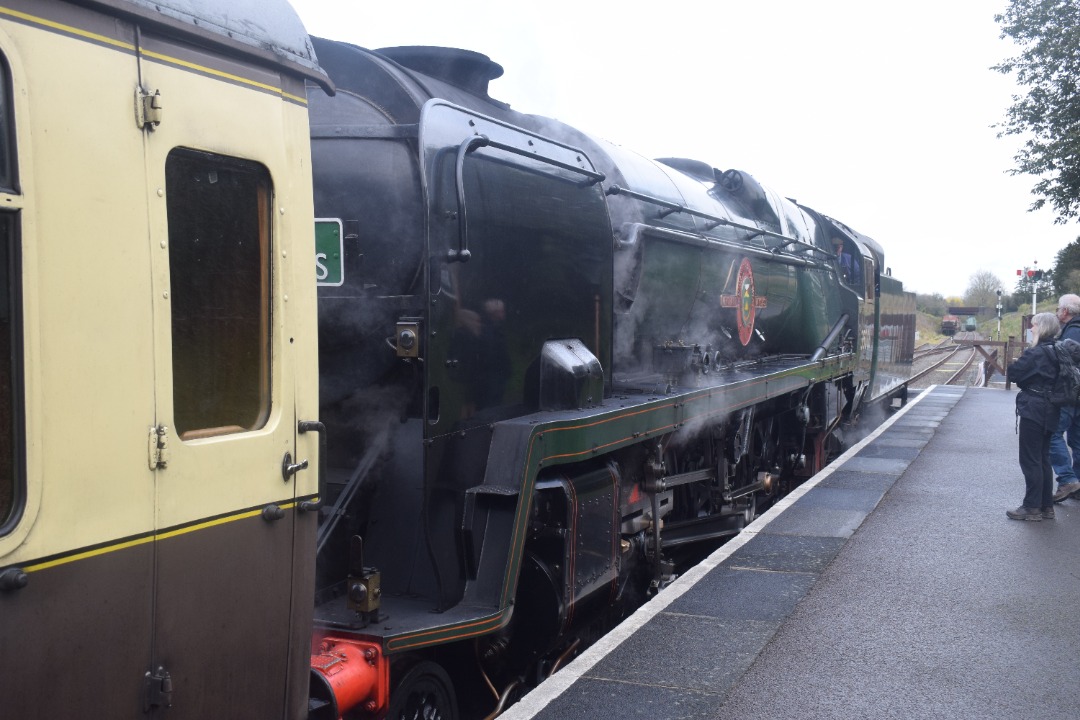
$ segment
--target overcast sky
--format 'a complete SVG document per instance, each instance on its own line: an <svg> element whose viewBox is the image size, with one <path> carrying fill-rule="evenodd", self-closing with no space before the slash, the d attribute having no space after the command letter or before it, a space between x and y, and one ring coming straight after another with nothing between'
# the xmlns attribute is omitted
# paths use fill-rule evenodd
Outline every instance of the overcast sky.
<svg viewBox="0 0 1080 720"><path fill-rule="evenodd" d="M962 295L976 271L992 271L1011 292L1019 267L1050 267L1057 252L1080 235L1080 224L1054 225L1051 212L1030 213L1032 177L1007 175L1018 141L998 138L992 125L1002 120L1016 88L1012 79L988 68L1016 52L992 17L1005 9L1008 0L910 0L904 3L875 3L864 0L775 0L694 2L689 0L621 4L558 0L519 6L506 0L414 0L394 4L339 0L291 0L310 33L375 49L403 45L440 45L482 52L504 67L505 75L491 83L490 94L520 111L553 117L650 157L691 157L722 169L739 168L784 195L841 220L882 244L892 273L914 292Z"/></svg>

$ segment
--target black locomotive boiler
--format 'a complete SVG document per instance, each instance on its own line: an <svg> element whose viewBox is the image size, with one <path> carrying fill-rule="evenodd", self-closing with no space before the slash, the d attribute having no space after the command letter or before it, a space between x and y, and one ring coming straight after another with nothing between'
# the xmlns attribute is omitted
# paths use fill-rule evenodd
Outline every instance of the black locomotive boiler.
<svg viewBox="0 0 1080 720"><path fill-rule="evenodd" d="M312 39L320 62L338 89L334 96L309 88L319 286L320 414L327 431L321 481L315 657L339 647L364 647L385 661L378 700L354 705L357 718L390 705L393 717L415 711L453 716L457 704L485 713L548 674L676 575L683 564L739 530L776 498L821 468L842 446L843 428L869 404L903 398L914 345L913 296L889 275L880 245L832 218L779 196L746 173L684 159L650 160L552 120L517 112L488 96L487 84L503 70L482 54L441 48L394 48L374 52L330 40ZM347 692L330 680L315 689L313 703L345 713Z"/></svg>

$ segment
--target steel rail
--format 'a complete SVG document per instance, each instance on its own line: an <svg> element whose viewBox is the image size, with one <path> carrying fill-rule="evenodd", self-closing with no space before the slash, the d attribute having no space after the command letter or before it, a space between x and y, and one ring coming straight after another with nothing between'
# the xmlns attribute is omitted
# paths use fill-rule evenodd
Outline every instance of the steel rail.
<svg viewBox="0 0 1080 720"><path fill-rule="evenodd" d="M946 381L945 385L951 385L966 373L969 373L971 366L975 360L977 355L977 352L974 346L971 349L971 354L965 362L961 369L956 372Z"/></svg>

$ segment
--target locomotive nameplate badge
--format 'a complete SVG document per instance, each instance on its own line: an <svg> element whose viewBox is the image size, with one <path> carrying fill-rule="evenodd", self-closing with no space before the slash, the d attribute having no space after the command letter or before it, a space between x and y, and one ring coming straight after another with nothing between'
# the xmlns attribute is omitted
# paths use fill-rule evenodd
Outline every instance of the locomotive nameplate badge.
<svg viewBox="0 0 1080 720"><path fill-rule="evenodd" d="M317 286L341 286L344 282L343 243L342 220L335 218L316 218L315 224L316 253L315 259Z"/></svg>
<svg viewBox="0 0 1080 720"><path fill-rule="evenodd" d="M736 280L736 294L727 294L721 295L721 307L735 309L736 319L740 342L744 346L748 344L753 334L756 311L767 307L767 297L756 295L752 266L749 258L743 258L740 264Z"/></svg>

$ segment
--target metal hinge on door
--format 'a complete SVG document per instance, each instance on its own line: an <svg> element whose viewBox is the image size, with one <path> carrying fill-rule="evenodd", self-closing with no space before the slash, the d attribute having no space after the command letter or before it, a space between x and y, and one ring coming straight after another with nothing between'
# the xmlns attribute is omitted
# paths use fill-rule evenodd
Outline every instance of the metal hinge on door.
<svg viewBox="0 0 1080 720"><path fill-rule="evenodd" d="M171 701L173 689L173 684L170 674L160 665L155 672L147 671L144 677L144 713L148 713L154 708L171 708Z"/></svg>
<svg viewBox="0 0 1080 720"><path fill-rule="evenodd" d="M168 429L164 424L150 428L148 439L148 462L150 470L162 469L166 468L169 459L167 434Z"/></svg>
<svg viewBox="0 0 1080 720"><path fill-rule="evenodd" d="M162 122L163 108L160 90L151 91L145 90L141 87L136 87L135 100L135 112L137 128L152 131Z"/></svg>

